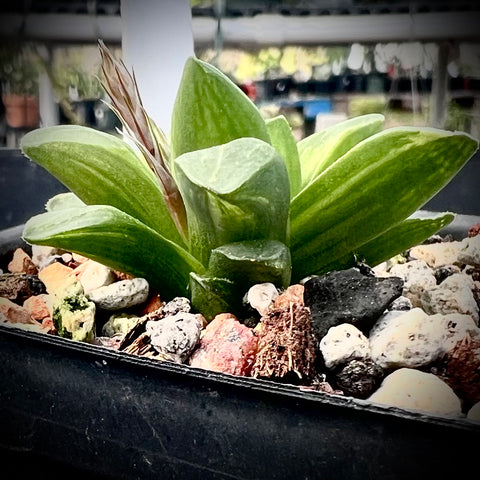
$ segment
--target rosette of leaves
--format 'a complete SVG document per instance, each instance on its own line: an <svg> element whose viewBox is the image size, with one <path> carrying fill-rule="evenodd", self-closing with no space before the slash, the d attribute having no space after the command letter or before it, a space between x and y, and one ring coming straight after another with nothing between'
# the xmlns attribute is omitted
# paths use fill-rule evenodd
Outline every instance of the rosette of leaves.
<svg viewBox="0 0 480 480"><path fill-rule="evenodd" d="M452 179L478 148L478 142L466 133L414 127L383 128L383 116L372 114L350 119L296 142L284 117L265 121L252 101L216 68L194 57L187 60L175 103L169 141L144 110L133 75L101 45L106 89L124 126L126 140L82 126L58 126L40 129L23 136L22 152L62 181L72 192L47 204L47 212L29 219L22 234L28 243L54 246L74 251L117 269L146 278L163 296L190 295L195 308L209 318L222 311L237 311L243 295L252 283L271 282L282 288L308 275L350 267L360 260L372 266L420 242L448 224L455 216L448 212L418 218L413 214Z"/></svg>

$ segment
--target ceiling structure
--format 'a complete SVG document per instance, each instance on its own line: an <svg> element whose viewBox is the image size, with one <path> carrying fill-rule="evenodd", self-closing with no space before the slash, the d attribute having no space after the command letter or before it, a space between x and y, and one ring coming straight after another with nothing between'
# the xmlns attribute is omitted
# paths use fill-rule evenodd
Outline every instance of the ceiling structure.
<svg viewBox="0 0 480 480"><path fill-rule="evenodd" d="M409 13L446 12L471 11L478 9L477 2L473 0L332 0L230 0L224 1L206 0L192 0L192 13L194 17L199 16L216 17L218 6L224 3L224 16L228 18L232 17L253 16L260 14L298 15L302 16L317 15L357 15L380 14ZM0 8L0 13L33 14L73 14L120 15L120 0L21 0L15 2L1 3Z"/></svg>
<svg viewBox="0 0 480 480"><path fill-rule="evenodd" d="M196 46L209 46L216 40L220 15L223 46L259 47L264 45L309 44L346 44L354 42L427 41L455 40L464 41L480 41L480 7L475 0L285 0L193 0L192 5L192 26ZM115 43L121 43L121 0L25 0L14 2L0 2L0 37L5 37L65 43L96 42L98 38Z"/></svg>

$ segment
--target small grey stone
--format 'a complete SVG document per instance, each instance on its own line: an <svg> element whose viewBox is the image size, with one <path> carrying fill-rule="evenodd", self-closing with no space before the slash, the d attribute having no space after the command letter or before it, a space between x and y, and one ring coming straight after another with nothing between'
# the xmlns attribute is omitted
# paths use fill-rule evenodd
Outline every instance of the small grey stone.
<svg viewBox="0 0 480 480"><path fill-rule="evenodd" d="M90 291L87 296L92 301L100 308L107 310L119 310L131 307L143 303L148 299L149 287L147 280L140 278L134 278L121 281Z"/></svg>
<svg viewBox="0 0 480 480"><path fill-rule="evenodd" d="M388 310L389 311L407 311L412 309L413 307L411 302L409 298L402 295L396 299L389 305Z"/></svg>

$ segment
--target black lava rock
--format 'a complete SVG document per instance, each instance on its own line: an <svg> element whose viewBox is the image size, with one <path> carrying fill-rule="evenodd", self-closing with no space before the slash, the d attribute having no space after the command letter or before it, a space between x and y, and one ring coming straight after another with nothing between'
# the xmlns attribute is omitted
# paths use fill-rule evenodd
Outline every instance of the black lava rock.
<svg viewBox="0 0 480 480"><path fill-rule="evenodd" d="M351 323L364 332L368 332L375 322L391 303L402 294L404 280L397 277L382 278L363 275L357 268L351 268L346 270L331 272L322 276L312 277L304 283L304 303L311 310L314 333L318 342L325 336L329 328L344 323Z"/></svg>
<svg viewBox="0 0 480 480"><path fill-rule="evenodd" d="M369 359L362 360L352 360L339 369L335 374L334 381L335 386L344 392L344 394L363 399L367 398L376 390L384 376L384 373L382 368Z"/></svg>

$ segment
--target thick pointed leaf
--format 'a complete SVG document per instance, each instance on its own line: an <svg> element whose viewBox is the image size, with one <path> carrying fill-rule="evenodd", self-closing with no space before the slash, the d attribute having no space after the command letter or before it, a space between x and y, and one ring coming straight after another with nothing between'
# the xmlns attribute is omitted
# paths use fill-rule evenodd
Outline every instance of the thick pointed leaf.
<svg viewBox="0 0 480 480"><path fill-rule="evenodd" d="M353 266L359 261L363 262L373 267L384 261L388 260L400 252L408 249L422 242L446 226L454 219L455 215L452 213L443 213L433 214L419 218L413 216L399 223L377 237L362 245L353 251L341 258L325 266L323 270L316 273L324 273L333 270L338 270L348 268Z"/></svg>
<svg viewBox="0 0 480 480"><path fill-rule="evenodd" d="M237 294L242 295L251 286L257 283L270 282L279 287L287 288L290 283L291 273L291 262L290 251L286 245L276 240L253 240L255 241L237 242L220 246L212 251L208 268L208 276L228 278L242 289Z"/></svg>
<svg viewBox="0 0 480 480"><path fill-rule="evenodd" d="M64 184L84 202L90 205L111 205L134 217L176 243L184 243L172 220L161 189L156 178L145 162L120 138L84 126L64 125L39 129L28 133L22 138L21 147L25 155L46 169Z"/></svg>
<svg viewBox="0 0 480 480"><path fill-rule="evenodd" d="M201 312L209 320L219 313L229 312L241 317L245 312L242 302L244 295L252 285L265 282L271 282L280 287L286 288L290 284L291 270L291 261L289 249L285 244L274 240L253 240L255 241L237 242L220 246L212 251L207 272L203 275L191 274L192 305Z"/></svg>
<svg viewBox="0 0 480 480"><path fill-rule="evenodd" d="M211 250L225 244L243 240L270 239L285 243L287 229L289 198L289 185L288 176L284 162L272 146L258 139L238 139L223 145L185 154L175 160L176 179L186 206L190 237L190 252L205 265L207 265Z"/></svg>
<svg viewBox="0 0 480 480"><path fill-rule="evenodd" d="M311 183L318 175L332 164L349 150L361 141L378 132L382 129L384 120L383 115L377 114L369 114L350 119L335 125L326 128L305 138L298 143L298 150L300 158L302 181L303 188Z"/></svg>
<svg viewBox="0 0 480 480"><path fill-rule="evenodd" d="M81 200L72 192L67 192L58 194L48 200L45 207L47 212L69 208L74 208L83 207L87 205Z"/></svg>
<svg viewBox="0 0 480 480"><path fill-rule="evenodd" d="M350 150L325 171L311 184L292 200L290 213L291 248L294 279L322 270L328 265L371 240L406 218L423 205L451 179L476 151L478 143L469 135L427 128L399 127L387 130L368 138Z"/></svg>
<svg viewBox="0 0 480 480"><path fill-rule="evenodd" d="M151 286L167 298L178 295L186 295L191 271L203 272L203 267L190 254L174 243L166 239L153 230L127 214L111 206L98 205L76 208L62 209L32 217L25 225L23 237L28 243L52 246L76 252L111 267L148 280Z"/></svg>
<svg viewBox="0 0 480 480"><path fill-rule="evenodd" d="M212 320L215 316L221 313L231 313L240 317L240 313L242 310L242 294L238 294L238 290L233 282L225 278L212 277L207 275L200 275L192 272L190 279L191 300L193 308L197 311L201 312L208 321Z"/></svg>
<svg viewBox="0 0 480 480"><path fill-rule="evenodd" d="M269 142L269 137L265 123L258 109L248 97L227 77L213 66L196 58L192 57L187 60L175 102L172 118L171 133L173 159L184 153L223 144L242 137L253 137Z"/></svg>
<svg viewBox="0 0 480 480"><path fill-rule="evenodd" d="M284 116L281 115L266 121L267 128L269 133L272 145L282 157L286 165L290 182L290 189L292 198L298 193L302 185L301 170L296 141L291 128L288 122Z"/></svg>

